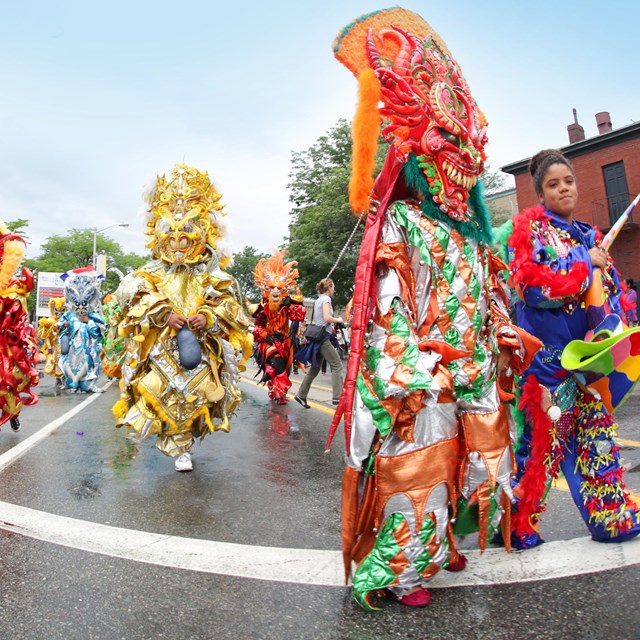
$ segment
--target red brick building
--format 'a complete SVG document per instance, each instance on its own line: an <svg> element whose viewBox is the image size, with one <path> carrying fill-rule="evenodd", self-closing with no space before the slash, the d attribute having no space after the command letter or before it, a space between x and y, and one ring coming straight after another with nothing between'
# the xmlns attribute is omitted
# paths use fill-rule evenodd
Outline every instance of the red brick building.
<svg viewBox="0 0 640 640"><path fill-rule="evenodd" d="M585 140L583 127L576 122L574 109L574 123L567 126L570 144L560 149L571 162L575 170L579 199L575 217L598 227L603 232L607 231L640 190L640 122L613 130L608 112L596 113L599 135ZM640 206L620 233L612 247L611 254L622 277L640 280ZM538 198L534 192L528 170L529 158L501 167L502 171L515 176L517 202L519 210L539 204Z"/></svg>

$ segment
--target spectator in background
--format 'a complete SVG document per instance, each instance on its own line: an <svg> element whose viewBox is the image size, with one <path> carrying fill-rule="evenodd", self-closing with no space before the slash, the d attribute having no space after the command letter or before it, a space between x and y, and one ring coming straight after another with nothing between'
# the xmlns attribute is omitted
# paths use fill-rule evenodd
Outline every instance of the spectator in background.
<svg viewBox="0 0 640 640"><path fill-rule="evenodd" d="M332 297L335 293L335 283L329 278L325 278L316 285L316 289L319 295L314 304L311 324L323 326L325 330L321 338L316 341L309 341L295 356L301 364L311 363L296 396L295 400L305 408L309 408L306 398L312 383L320 371L325 360L330 365L332 382L332 402L334 406L338 405L342 390L343 380L342 376L343 366L337 349L338 345L336 337L335 326L344 324L344 319L333 315Z"/></svg>
<svg viewBox="0 0 640 640"><path fill-rule="evenodd" d="M627 277L622 285L623 291L621 298L621 305L626 317L627 323L630 327L634 327L638 326L637 290L633 279Z"/></svg>

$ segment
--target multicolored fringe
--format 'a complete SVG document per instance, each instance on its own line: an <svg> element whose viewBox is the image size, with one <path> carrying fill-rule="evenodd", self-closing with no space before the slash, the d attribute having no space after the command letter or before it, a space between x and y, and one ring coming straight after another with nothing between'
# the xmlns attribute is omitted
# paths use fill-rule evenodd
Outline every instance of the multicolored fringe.
<svg viewBox="0 0 640 640"><path fill-rule="evenodd" d="M575 452L574 472L580 476L580 494L586 513L584 514L594 539L611 539L623 535L640 526L640 516L637 505L630 497L623 481L624 469L619 463L620 451L613 439L618 428L613 417L604 410L602 403L590 394L585 393L578 396L579 418L575 425L570 445Z"/></svg>

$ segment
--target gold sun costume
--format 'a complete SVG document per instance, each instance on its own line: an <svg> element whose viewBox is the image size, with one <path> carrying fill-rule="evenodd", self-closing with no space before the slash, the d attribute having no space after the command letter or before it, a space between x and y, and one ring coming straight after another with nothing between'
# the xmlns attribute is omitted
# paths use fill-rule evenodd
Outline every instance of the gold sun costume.
<svg viewBox="0 0 640 640"><path fill-rule="evenodd" d="M117 424L142 437L157 435L156 446L166 455L176 457L188 456L193 440L216 430L230 431L229 420L240 400L238 376L252 350L252 338L248 330L250 322L242 311L235 279L223 270L229 259L221 242L224 234L223 214L219 195L206 173L184 165L176 165L168 177L160 176L145 198L148 206L147 234L154 259L124 278L115 294L123 314L118 330L126 342L126 354L122 368L121 398L114 408ZM168 324L173 313L184 319L184 325L179 331ZM194 328L197 316L207 319L204 328Z"/></svg>

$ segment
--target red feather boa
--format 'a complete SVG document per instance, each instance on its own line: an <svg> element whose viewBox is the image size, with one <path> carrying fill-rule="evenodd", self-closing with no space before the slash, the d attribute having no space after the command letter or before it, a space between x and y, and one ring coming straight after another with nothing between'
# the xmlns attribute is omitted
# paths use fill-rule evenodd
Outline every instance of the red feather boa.
<svg viewBox="0 0 640 640"><path fill-rule="evenodd" d="M537 220L549 220L542 205L524 210L514 218L514 224L513 233L509 240L509 246L515 250L512 265L512 273L510 284L524 288L530 286L545 287L551 298L563 298L579 295L590 272L590 265L583 262L576 262L570 272L564 274L553 271L550 267L538 263L533 260L531 223Z"/></svg>
<svg viewBox="0 0 640 640"><path fill-rule="evenodd" d="M519 499L517 510L512 515L512 530L520 537L536 528L534 523L545 508L540 506L546 489L548 476L557 477L560 460L560 456L553 456L554 425L542 408L542 391L537 379L534 375L530 375L523 387L519 408L524 411L528 422L532 426L531 443L531 455L525 466L524 473L515 490L516 495Z"/></svg>

